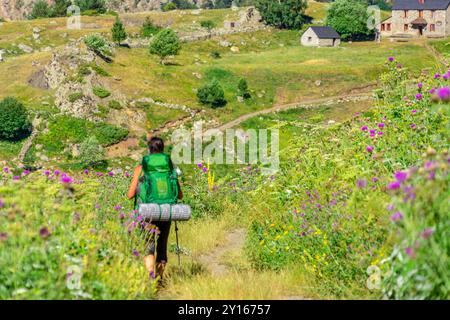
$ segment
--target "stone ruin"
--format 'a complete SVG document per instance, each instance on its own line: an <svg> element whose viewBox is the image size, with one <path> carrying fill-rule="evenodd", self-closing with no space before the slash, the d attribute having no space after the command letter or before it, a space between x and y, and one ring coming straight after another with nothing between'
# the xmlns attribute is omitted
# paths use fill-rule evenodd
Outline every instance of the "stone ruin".
<svg viewBox="0 0 450 320"><path fill-rule="evenodd" d="M226 20L224 23L224 27L229 30L236 29L242 29L256 27L261 26L261 22L262 18L258 10L254 7L249 7L239 12L239 16L238 20Z"/></svg>

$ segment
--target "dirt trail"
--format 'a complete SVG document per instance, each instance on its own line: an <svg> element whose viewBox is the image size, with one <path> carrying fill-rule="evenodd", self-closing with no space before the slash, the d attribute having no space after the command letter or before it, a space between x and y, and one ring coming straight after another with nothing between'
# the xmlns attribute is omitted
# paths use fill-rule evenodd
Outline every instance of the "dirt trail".
<svg viewBox="0 0 450 320"><path fill-rule="evenodd" d="M243 115L235 119L216 128L221 131L232 128L236 126L245 121L258 116L280 111L283 111L291 109L298 108L304 105L320 104L332 101L337 101L343 99L353 99L361 97L367 97L371 94L367 92L362 92L364 93L348 94L335 96L322 98L312 99L309 100L307 99L300 102L296 102L282 105L276 105L270 108L261 110L251 113Z"/></svg>
<svg viewBox="0 0 450 320"><path fill-rule="evenodd" d="M245 229L237 229L228 233L224 243L218 246L211 252L207 254L200 256L199 260L214 277L225 276L229 270L227 266L223 264L222 258L226 253L237 250L241 250L243 248L245 241L246 233Z"/></svg>

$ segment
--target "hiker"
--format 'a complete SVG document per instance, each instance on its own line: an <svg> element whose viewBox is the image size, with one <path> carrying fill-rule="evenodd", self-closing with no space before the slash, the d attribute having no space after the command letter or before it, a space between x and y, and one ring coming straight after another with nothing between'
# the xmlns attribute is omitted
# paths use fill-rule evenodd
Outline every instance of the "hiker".
<svg viewBox="0 0 450 320"><path fill-rule="evenodd" d="M170 186L171 182L168 176L174 169L170 156L164 153L164 143L162 139L158 137L154 137L148 142L149 154L144 157L141 165L135 168L128 194L129 199L136 198L138 203L156 203L161 204L168 203L175 204L177 199L182 200L183 196L180 185L177 179L174 186ZM148 248L147 254L144 258L144 263L151 279L155 279L159 276L161 281L168 260L167 255L167 244L171 225L171 221L156 221L151 223L158 229L155 233L155 228L142 227ZM156 232L159 238L156 240ZM152 186L158 186L156 189ZM174 190L177 192L173 195Z"/></svg>

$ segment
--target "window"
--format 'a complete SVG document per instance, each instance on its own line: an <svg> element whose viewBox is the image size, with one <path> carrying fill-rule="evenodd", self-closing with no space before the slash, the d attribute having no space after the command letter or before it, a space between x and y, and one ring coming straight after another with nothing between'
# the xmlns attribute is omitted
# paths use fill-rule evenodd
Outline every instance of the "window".
<svg viewBox="0 0 450 320"><path fill-rule="evenodd" d="M385 31L386 29L386 25L385 24L381 24L381 31Z"/></svg>
<svg viewBox="0 0 450 320"><path fill-rule="evenodd" d="M308 37L308 42L311 42L312 41L312 37Z"/></svg>
<svg viewBox="0 0 450 320"><path fill-rule="evenodd" d="M387 31L391 31L391 23L387 23L389 24L386 24L386 29Z"/></svg>
<svg viewBox="0 0 450 320"><path fill-rule="evenodd" d="M408 11L406 10L404 10L404 18L407 18L408 16Z"/></svg>
<svg viewBox="0 0 450 320"><path fill-rule="evenodd" d="M408 31L408 24L404 24L404 31Z"/></svg>
<svg viewBox="0 0 450 320"><path fill-rule="evenodd" d="M435 24L430 24L430 32L435 32Z"/></svg>
<svg viewBox="0 0 450 320"><path fill-rule="evenodd" d="M423 18L423 10L419 10L419 17L422 18Z"/></svg>

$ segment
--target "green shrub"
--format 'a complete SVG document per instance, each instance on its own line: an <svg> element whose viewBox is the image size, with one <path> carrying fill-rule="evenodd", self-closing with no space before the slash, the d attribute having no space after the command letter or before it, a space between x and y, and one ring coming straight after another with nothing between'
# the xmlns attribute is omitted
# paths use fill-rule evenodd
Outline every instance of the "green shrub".
<svg viewBox="0 0 450 320"><path fill-rule="evenodd" d="M213 28L214 29L216 25L214 21L210 20L205 20L200 22L201 27L206 29L209 32L211 32Z"/></svg>
<svg viewBox="0 0 450 320"><path fill-rule="evenodd" d="M32 10L29 17L32 19L42 18L46 18L50 17L52 13L52 9L51 8L45 0L38 0L38 1L34 3Z"/></svg>
<svg viewBox="0 0 450 320"><path fill-rule="evenodd" d="M0 140L17 140L21 139L25 137L30 133L32 126L29 120L29 116L27 111L24 105L13 97L7 97L0 102Z"/></svg>
<svg viewBox="0 0 450 320"><path fill-rule="evenodd" d="M211 106L213 108L224 107L227 103L223 89L218 81L219 80L214 79L214 80L200 88L197 93L197 97L202 104Z"/></svg>
<svg viewBox="0 0 450 320"><path fill-rule="evenodd" d="M165 58L172 55L177 55L181 49L181 44L179 39L176 33L172 30L167 28L162 30L158 33L150 44L149 50L151 54L159 56L161 64L164 64Z"/></svg>
<svg viewBox="0 0 450 320"><path fill-rule="evenodd" d="M108 104L109 108L115 109L117 110L121 110L123 108L120 102L119 102L115 100L110 100Z"/></svg>
<svg viewBox="0 0 450 320"><path fill-rule="evenodd" d="M80 148L80 153L79 158L82 163L84 167L91 167L96 165L105 159L105 152L103 148L99 143L99 142L95 136L90 136L81 143Z"/></svg>
<svg viewBox="0 0 450 320"><path fill-rule="evenodd" d="M84 42L89 50L93 51L95 53L100 56L108 57L112 55L111 51L110 51L106 41L102 36L93 34L95 35L93 35L87 36L84 40Z"/></svg>
<svg viewBox="0 0 450 320"><path fill-rule="evenodd" d="M102 87L98 87L97 85L97 87L93 87L93 93L100 98L102 98L102 99L107 97L110 96L111 93L109 91Z"/></svg>
<svg viewBox="0 0 450 320"><path fill-rule="evenodd" d="M75 4L80 7L80 9L84 15L93 15L102 14L106 12L106 9L105 0L75 0Z"/></svg>
<svg viewBox="0 0 450 320"><path fill-rule="evenodd" d="M284 0L280 1L266 0L256 0L256 8L260 11L262 18L267 24L272 25L279 28L296 29L300 29L302 25L306 22L306 18L304 14L307 7L307 0Z"/></svg>
<svg viewBox="0 0 450 320"><path fill-rule="evenodd" d="M71 103L75 103L74 102L83 98L83 93L81 92L76 92L69 95L69 100Z"/></svg>
<svg viewBox="0 0 450 320"><path fill-rule="evenodd" d="M92 66L91 64L91 67L97 74L101 76L110 77L111 75L104 69L98 65L97 64L93 64Z"/></svg>
<svg viewBox="0 0 450 320"><path fill-rule="evenodd" d="M354 39L365 38L373 33L373 31L368 29L367 24L368 18L367 5L359 0L336 0L329 8L326 20L326 24L332 27L340 34L341 38L345 40L350 39Z"/></svg>
<svg viewBox="0 0 450 320"><path fill-rule="evenodd" d="M247 99L251 98L251 95L248 89L248 85L246 80L243 78L242 77L239 81L238 86L238 90L237 92L238 96L245 98L243 99Z"/></svg>
<svg viewBox="0 0 450 320"><path fill-rule="evenodd" d="M210 56L215 59L220 59L221 57L221 53L217 51L214 51L210 53Z"/></svg>
<svg viewBox="0 0 450 320"><path fill-rule="evenodd" d="M176 4L172 2L167 2L166 4L162 6L162 11L166 12L176 10L177 8Z"/></svg>
<svg viewBox="0 0 450 320"><path fill-rule="evenodd" d="M140 32L143 37L147 37L147 38L151 37L159 32L161 28L155 25L152 21L150 17L146 17L144 22L141 28Z"/></svg>

